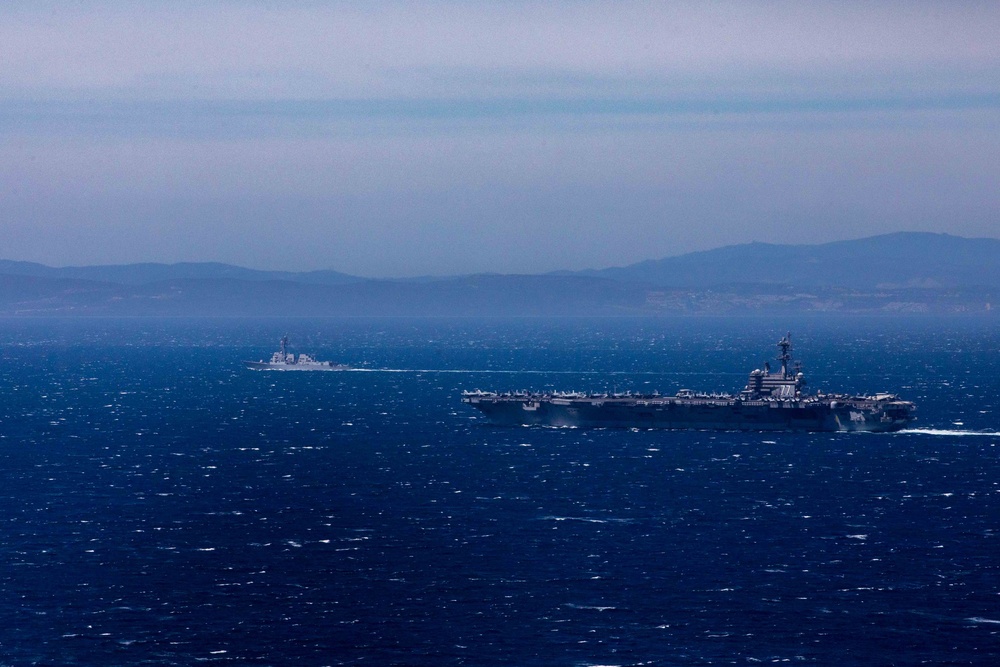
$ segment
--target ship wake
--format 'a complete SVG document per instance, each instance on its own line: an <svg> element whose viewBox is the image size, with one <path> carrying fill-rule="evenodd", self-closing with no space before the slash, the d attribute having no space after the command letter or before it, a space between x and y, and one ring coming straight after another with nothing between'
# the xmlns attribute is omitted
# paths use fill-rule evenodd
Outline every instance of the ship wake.
<svg viewBox="0 0 1000 667"><path fill-rule="evenodd" d="M904 429L897 432L900 434L915 434L941 436L977 436L1000 437L1000 432L996 431L976 431L953 429L942 429L918 428L916 429Z"/></svg>

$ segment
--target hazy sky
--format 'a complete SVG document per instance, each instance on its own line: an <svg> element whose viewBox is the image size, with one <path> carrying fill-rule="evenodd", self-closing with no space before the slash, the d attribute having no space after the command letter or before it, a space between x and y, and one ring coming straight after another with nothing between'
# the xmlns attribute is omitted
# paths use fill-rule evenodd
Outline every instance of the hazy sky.
<svg viewBox="0 0 1000 667"><path fill-rule="evenodd" d="M815 243L903 230L948 232L965 236L1000 237L1000 2L490 2L38 1L6 0L0 7L0 258L36 261L56 266L136 262L219 261L266 269L333 269L359 275L382 276L600 268L748 241Z"/></svg>

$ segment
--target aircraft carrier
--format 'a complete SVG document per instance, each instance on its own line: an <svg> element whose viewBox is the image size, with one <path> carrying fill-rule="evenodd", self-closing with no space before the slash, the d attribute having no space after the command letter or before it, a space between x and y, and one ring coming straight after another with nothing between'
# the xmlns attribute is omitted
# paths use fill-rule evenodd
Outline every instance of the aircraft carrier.
<svg viewBox="0 0 1000 667"><path fill-rule="evenodd" d="M504 393L480 391L464 391L460 400L485 414L494 423L500 425L537 425L567 427L601 427L806 432L864 431L869 432L890 432L905 429L914 419L915 405L892 394L854 395L805 392L806 379L798 362L790 369L792 343L790 333L778 342L780 371L771 372L769 364L750 372L746 387L736 394L715 393L709 394L682 389L672 397L659 394L551 392L538 393L528 391Z"/></svg>

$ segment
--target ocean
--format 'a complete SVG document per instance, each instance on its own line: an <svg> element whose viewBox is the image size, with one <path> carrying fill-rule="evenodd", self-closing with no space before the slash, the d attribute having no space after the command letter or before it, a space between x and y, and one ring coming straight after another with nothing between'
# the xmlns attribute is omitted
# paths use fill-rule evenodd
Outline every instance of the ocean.
<svg viewBox="0 0 1000 667"><path fill-rule="evenodd" d="M765 319L0 319L0 665L252 665L573 666L810 664L827 665L997 665L1000 661L1000 333L996 318L782 318ZM814 390L897 393L919 405L915 428L896 434L814 434L492 427L459 400L461 390L543 389L621 391L740 390L749 371L775 356L775 342L788 331ZM268 358L287 333L295 350L360 369L323 373L253 372L241 360Z"/></svg>

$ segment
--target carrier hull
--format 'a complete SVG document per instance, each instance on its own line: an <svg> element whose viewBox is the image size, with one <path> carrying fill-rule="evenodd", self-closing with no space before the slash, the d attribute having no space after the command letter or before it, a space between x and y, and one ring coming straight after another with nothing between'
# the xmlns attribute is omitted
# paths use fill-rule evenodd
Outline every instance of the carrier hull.
<svg viewBox="0 0 1000 667"><path fill-rule="evenodd" d="M519 395L468 393L461 400L483 413L493 423L499 425L534 425L568 427L810 432L858 431L863 432L889 432L901 430L913 421L911 403L890 400L844 400L768 401L704 400L660 397L610 398L599 396L566 399L551 394Z"/></svg>

